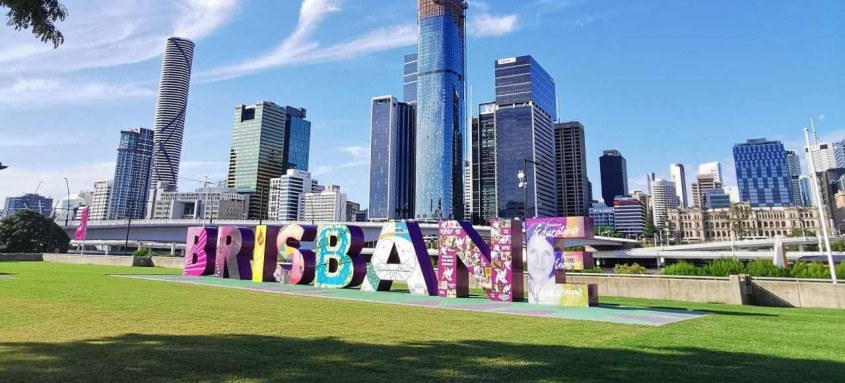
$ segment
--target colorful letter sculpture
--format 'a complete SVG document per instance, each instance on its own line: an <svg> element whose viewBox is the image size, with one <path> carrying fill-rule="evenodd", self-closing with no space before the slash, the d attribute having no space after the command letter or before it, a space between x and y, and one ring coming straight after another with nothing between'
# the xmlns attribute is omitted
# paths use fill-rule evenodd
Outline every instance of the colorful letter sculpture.
<svg viewBox="0 0 845 383"><path fill-rule="evenodd" d="M586 269L594 267L594 260L591 252L581 251L565 251L563 254L563 269L567 271L582 271Z"/></svg>
<svg viewBox="0 0 845 383"><path fill-rule="evenodd" d="M472 276L480 287L485 291L489 299L496 301L509 301L522 298L513 293L504 294L505 290L514 292L513 281L513 274L514 262L506 263L506 255L500 253L496 256L500 262L498 266L500 271L497 275L499 285L494 291L494 282L492 278L493 265L491 262L490 249L480 236L468 222L462 221L440 221L438 228L439 240L438 257L438 296L451 298L468 296L468 274ZM512 232L499 230L494 239L494 243L510 242L510 245L500 246L500 250L510 247L510 256L513 256L513 243L510 239L502 238L505 234L512 234ZM507 273L508 267L511 271L511 277L509 281Z"/></svg>
<svg viewBox="0 0 845 383"><path fill-rule="evenodd" d="M491 243L490 248L492 288L491 293L491 299L495 301L524 301L522 238L521 222L517 220L498 219L491 222Z"/></svg>
<svg viewBox="0 0 845 383"><path fill-rule="evenodd" d="M254 235L252 230L247 228L231 226L222 226L218 228L218 233L215 274L217 277L226 278L237 278L243 280L252 280L251 266L250 262L253 255Z"/></svg>
<svg viewBox="0 0 845 383"><path fill-rule="evenodd" d="M276 280L282 283L289 284L310 285L315 280L315 265L316 257L313 251L300 248L302 242L313 242L317 234L317 226L290 224L285 227L279 232L276 243L282 263L276 270Z"/></svg>
<svg viewBox="0 0 845 383"><path fill-rule="evenodd" d="M360 288L365 291L389 291L394 281L406 282L411 294L436 296L438 295L436 275L427 252L420 227L416 222L389 222L383 227L371 259L367 267L367 276Z"/></svg>
<svg viewBox="0 0 845 383"><path fill-rule="evenodd" d="M597 289L587 287L579 290L575 287L565 284L564 271L564 240L574 238L589 238L593 236L592 221L585 217L569 217L565 218L540 218L527 220L527 260L529 287L529 303L567 306L577 302L579 307L582 300L574 299L575 291L580 291L587 295L587 302L597 302Z"/></svg>
<svg viewBox="0 0 845 383"><path fill-rule="evenodd" d="M215 271L215 263L217 232L217 227L191 227L187 230L185 262L184 264L183 275L188 276L200 276L213 275Z"/></svg>
<svg viewBox="0 0 845 383"><path fill-rule="evenodd" d="M253 251L252 266L252 281L257 282L277 282L276 276L278 252L276 240L280 229L276 226L258 225L255 229L255 243Z"/></svg>
<svg viewBox="0 0 845 383"><path fill-rule="evenodd" d="M343 288L359 286L363 281L366 275L366 260L359 254L363 248L364 240L363 232L360 227L343 225L324 225L320 227L316 242L317 268L315 286L326 288Z"/></svg>

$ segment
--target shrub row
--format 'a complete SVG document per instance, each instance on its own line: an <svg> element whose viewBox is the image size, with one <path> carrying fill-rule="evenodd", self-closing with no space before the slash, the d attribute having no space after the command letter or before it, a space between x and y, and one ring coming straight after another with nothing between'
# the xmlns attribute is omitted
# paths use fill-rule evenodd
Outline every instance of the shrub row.
<svg viewBox="0 0 845 383"><path fill-rule="evenodd" d="M696 266L690 263L682 261L666 266L662 271L663 275L713 276L724 276L744 274L759 277L811 278L818 279L827 279L831 277L827 263L798 261L784 268L776 267L771 260L760 259L747 262L731 259L716 259L703 266ZM836 266L837 279L845 279L845 262Z"/></svg>

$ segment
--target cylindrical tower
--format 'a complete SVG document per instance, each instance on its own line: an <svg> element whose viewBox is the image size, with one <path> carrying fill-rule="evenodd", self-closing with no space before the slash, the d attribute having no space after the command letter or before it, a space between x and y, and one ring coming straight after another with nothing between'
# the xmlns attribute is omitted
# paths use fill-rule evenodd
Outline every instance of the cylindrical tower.
<svg viewBox="0 0 845 383"><path fill-rule="evenodd" d="M175 190L178 181L178 177L190 80L193 55L195 44L186 38L171 37L166 40L165 50L163 58L154 123L154 146L153 163L150 182L151 188L156 187L160 181L166 190Z"/></svg>
<svg viewBox="0 0 845 383"><path fill-rule="evenodd" d="M462 0L418 0L418 68L416 150L416 179L415 216L417 220L430 221L444 219L463 219L463 138L465 127L465 23L467 4Z"/></svg>

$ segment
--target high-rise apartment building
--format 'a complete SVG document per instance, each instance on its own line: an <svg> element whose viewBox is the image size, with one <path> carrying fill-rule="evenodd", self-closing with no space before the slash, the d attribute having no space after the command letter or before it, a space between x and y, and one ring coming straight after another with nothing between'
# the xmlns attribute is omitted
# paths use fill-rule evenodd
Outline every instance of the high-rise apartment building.
<svg viewBox="0 0 845 383"><path fill-rule="evenodd" d="M148 129L140 128L121 132L113 184L109 201L108 215L109 219L123 219L144 217L149 189L151 167L153 159L154 131Z"/></svg>
<svg viewBox="0 0 845 383"><path fill-rule="evenodd" d="M311 178L311 173L294 169L289 169L285 174L278 178L271 179L270 188L268 214L268 218L272 220L292 222L303 220L305 212L304 197L305 193L322 191L318 184L317 180Z"/></svg>
<svg viewBox="0 0 845 383"><path fill-rule="evenodd" d="M677 209L679 206L679 202L675 188L675 183L671 181L660 179L656 179L652 184L652 200L653 220L655 227L662 228L667 224L667 213L669 209Z"/></svg>
<svg viewBox="0 0 845 383"><path fill-rule="evenodd" d="M192 62L195 44L191 41L183 38L171 37L166 40L162 64L154 122L154 150L151 175L149 180L151 188L156 188L160 186L169 191L175 190L178 182L185 119L191 74Z"/></svg>
<svg viewBox="0 0 845 383"><path fill-rule="evenodd" d="M479 105L479 117L473 118L471 130L471 153L472 189L472 209L471 220L474 225L487 225L493 219L498 217L496 190L496 128L495 119L496 103L484 103Z"/></svg>
<svg viewBox="0 0 845 383"><path fill-rule="evenodd" d="M769 141L764 138L758 139L749 139L746 143L736 144L733 149L738 186L741 200L750 203L752 207L770 207L787 206L791 204L792 198L790 173L788 167L786 151L781 141Z"/></svg>
<svg viewBox="0 0 845 383"><path fill-rule="evenodd" d="M445 218L463 218L463 137L465 130L465 25L467 4L462 0L418 0L417 100L416 149L415 215L418 220L430 221Z"/></svg>
<svg viewBox="0 0 845 383"><path fill-rule="evenodd" d="M676 192L679 199L679 203L682 208L688 206L687 189L686 184L685 169L683 164L670 164L670 171L671 179L675 184Z"/></svg>
<svg viewBox="0 0 845 383"><path fill-rule="evenodd" d="M109 202L113 185L113 181L109 180L102 180L94 182L94 191L93 198L89 215L89 220L106 220L109 216Z"/></svg>
<svg viewBox="0 0 845 383"><path fill-rule="evenodd" d="M587 216L590 204L587 175L585 138L584 126L578 121L555 124L556 144L556 168L558 215L562 217L577 216Z"/></svg>
<svg viewBox="0 0 845 383"><path fill-rule="evenodd" d="M557 199L555 130L556 108L555 81L530 55L500 59L495 62L496 100L496 150L498 215L502 218L522 217L526 213L531 217L552 217L558 214ZM517 181L517 176L521 170L526 174L527 192L527 208L525 204L524 193Z"/></svg>
<svg viewBox="0 0 845 383"><path fill-rule="evenodd" d="M415 109L412 105L399 102L392 95L372 98L371 121L371 148L370 171L369 220L409 219L413 217L415 189Z"/></svg>
<svg viewBox="0 0 845 383"><path fill-rule="evenodd" d="M357 216L360 211L360 204L352 201L346 201L346 222L357 222L356 219Z"/></svg>
<svg viewBox="0 0 845 383"><path fill-rule="evenodd" d="M711 162L700 164L698 168L698 174L712 174L715 182L723 182L722 174L721 163L717 161Z"/></svg>
<svg viewBox="0 0 845 383"><path fill-rule="evenodd" d="M280 178L287 169L308 170L311 122L306 119L306 110L302 108L284 107L271 102L264 101L253 105L240 105L235 108L227 185L234 188L240 193L249 195L248 219L258 219L267 212L271 178Z"/></svg>
<svg viewBox="0 0 845 383"><path fill-rule="evenodd" d="M656 179L655 174L654 172L650 172L646 174L646 183L647 187L646 194L650 194L651 192L652 182Z"/></svg>
<svg viewBox="0 0 845 383"><path fill-rule="evenodd" d="M346 194L340 191L340 187L335 185L329 185L321 192L304 193L303 197L304 213L302 221L319 223L342 222L346 221L346 208L347 198Z"/></svg>
<svg viewBox="0 0 845 383"><path fill-rule="evenodd" d="M625 159L618 150L605 150L600 158L600 166L602 193L602 197L607 204L612 204L616 196L623 196L628 195L627 174L627 165Z"/></svg>

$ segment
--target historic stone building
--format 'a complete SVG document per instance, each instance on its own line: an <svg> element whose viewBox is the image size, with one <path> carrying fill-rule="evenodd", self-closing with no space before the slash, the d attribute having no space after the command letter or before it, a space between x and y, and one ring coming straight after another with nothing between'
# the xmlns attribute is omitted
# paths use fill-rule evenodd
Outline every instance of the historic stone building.
<svg viewBox="0 0 845 383"><path fill-rule="evenodd" d="M746 203L734 205L740 210L744 209L746 213L742 213L728 209L703 209L699 208L679 209L668 209L668 215L669 225L676 239L685 243L693 243L717 241L728 241L736 239L770 238L777 235L786 236L794 229L804 229L816 232L820 229L817 209L797 207L752 208Z"/></svg>

